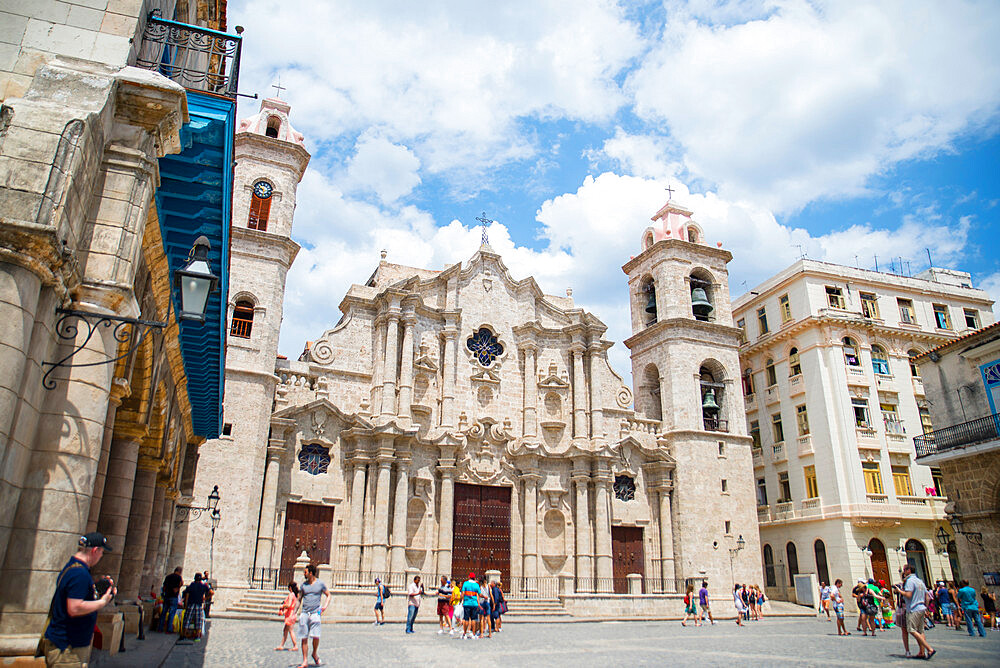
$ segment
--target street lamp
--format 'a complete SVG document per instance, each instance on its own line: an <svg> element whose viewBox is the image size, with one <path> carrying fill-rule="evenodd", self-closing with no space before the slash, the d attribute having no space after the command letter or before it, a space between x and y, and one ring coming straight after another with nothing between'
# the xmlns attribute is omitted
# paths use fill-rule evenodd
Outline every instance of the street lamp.
<svg viewBox="0 0 1000 668"><path fill-rule="evenodd" d="M964 523L961 516L956 512L955 512L947 518L953 529L956 535L962 535L966 537L966 539L975 544L981 549L983 548L981 532L966 531L963 529Z"/></svg>
<svg viewBox="0 0 1000 668"><path fill-rule="evenodd" d="M177 505L176 508L178 515L177 523L198 519L203 512L209 512L214 522L218 512L217 508L221 497L219 493L218 485L215 485L211 493L208 495L207 506Z"/></svg>
<svg viewBox="0 0 1000 668"><path fill-rule="evenodd" d="M174 272L174 278L175 286L180 290L181 306L178 318L182 320L191 320L203 323L205 319L205 312L209 295L216 290L219 278L212 273L208 254L210 250L210 243L207 237L203 235L197 238L188 256L187 264Z"/></svg>
<svg viewBox="0 0 1000 668"><path fill-rule="evenodd" d="M213 513L217 509L220 498L219 490L218 489L218 485L214 485L212 492L208 495L208 507Z"/></svg>
<svg viewBox="0 0 1000 668"><path fill-rule="evenodd" d="M733 561L735 557L745 546L745 541L742 536L742 534L740 534L737 539L735 548L729 548L731 576L731 580L735 585L735 578L733 568Z"/></svg>
<svg viewBox="0 0 1000 668"><path fill-rule="evenodd" d="M950 534L941 526L938 530L936 534L936 540L940 545L942 549L946 549L951 539Z"/></svg>
<svg viewBox="0 0 1000 668"><path fill-rule="evenodd" d="M210 559L210 573L214 574L214 538L216 530L221 520L221 513L217 508L213 508L210 515L211 521ZM213 492L215 495L215 502L218 502L217 486Z"/></svg>

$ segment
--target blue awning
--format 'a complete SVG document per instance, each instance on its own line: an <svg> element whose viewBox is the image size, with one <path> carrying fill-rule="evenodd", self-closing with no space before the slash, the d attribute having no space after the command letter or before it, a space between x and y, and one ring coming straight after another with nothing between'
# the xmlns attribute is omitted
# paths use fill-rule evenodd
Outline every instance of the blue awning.
<svg viewBox="0 0 1000 668"><path fill-rule="evenodd" d="M194 241L200 235L206 236L211 244L210 259L212 271L220 277L219 289L209 297L204 322L180 321L180 343L195 434L214 439L221 431L225 376L226 326L230 239L229 235L233 181L233 146L236 106L234 99L187 90L187 98L190 121L180 131L182 152L159 159L160 181L156 201L165 253L169 263L174 312L179 312L180 296L173 282L173 272L184 266Z"/></svg>

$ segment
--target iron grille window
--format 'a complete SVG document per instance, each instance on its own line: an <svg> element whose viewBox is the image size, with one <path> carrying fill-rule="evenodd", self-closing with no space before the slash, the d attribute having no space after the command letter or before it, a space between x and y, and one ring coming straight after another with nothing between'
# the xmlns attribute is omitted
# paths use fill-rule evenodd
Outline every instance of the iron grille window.
<svg viewBox="0 0 1000 668"><path fill-rule="evenodd" d="M488 328L479 328L467 341L467 347L475 356L477 360L482 366L487 367L491 366L497 358L503 354L504 348L495 335Z"/></svg>
<svg viewBox="0 0 1000 668"><path fill-rule="evenodd" d="M329 448L319 444L306 444L302 448L298 456L301 470L313 475L319 475L327 472L330 461Z"/></svg>

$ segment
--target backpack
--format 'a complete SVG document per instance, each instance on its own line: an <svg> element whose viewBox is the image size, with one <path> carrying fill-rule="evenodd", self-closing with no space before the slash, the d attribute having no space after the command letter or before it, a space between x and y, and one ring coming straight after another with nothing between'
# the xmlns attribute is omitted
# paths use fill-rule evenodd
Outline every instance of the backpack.
<svg viewBox="0 0 1000 668"><path fill-rule="evenodd" d="M387 600L391 597L391 593L387 585L383 585L382 591L383 597L383 599Z"/></svg>
<svg viewBox="0 0 1000 668"><path fill-rule="evenodd" d="M690 596L689 594L685 594L683 601L684 601L685 606L690 605Z"/></svg>

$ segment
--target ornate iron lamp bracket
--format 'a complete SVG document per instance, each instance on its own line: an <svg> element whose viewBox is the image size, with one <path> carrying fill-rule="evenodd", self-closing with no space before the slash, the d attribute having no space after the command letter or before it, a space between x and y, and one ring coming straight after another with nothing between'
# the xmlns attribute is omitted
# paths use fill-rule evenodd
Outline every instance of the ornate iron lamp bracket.
<svg viewBox="0 0 1000 668"><path fill-rule="evenodd" d="M142 344L145 338L152 329L162 329L166 327L166 322L151 321L58 308L56 311L59 316L55 324L55 331L57 338L63 341L74 341L80 333L80 321L86 326L87 332L82 342L77 343L69 353L55 362L42 362L42 366L47 368L42 378L42 386L50 391L56 387L56 379L50 377L57 368L85 367L112 364L128 356ZM107 360L74 365L68 362L80 351L85 348L93 336L101 326L112 329L113 339L119 343L125 343L132 339L132 343L121 355ZM139 331L138 336L133 336L136 327Z"/></svg>
<svg viewBox="0 0 1000 668"><path fill-rule="evenodd" d="M210 511L210 508L206 507L178 505L175 508L176 515L175 524L180 524L198 519L202 513Z"/></svg>

